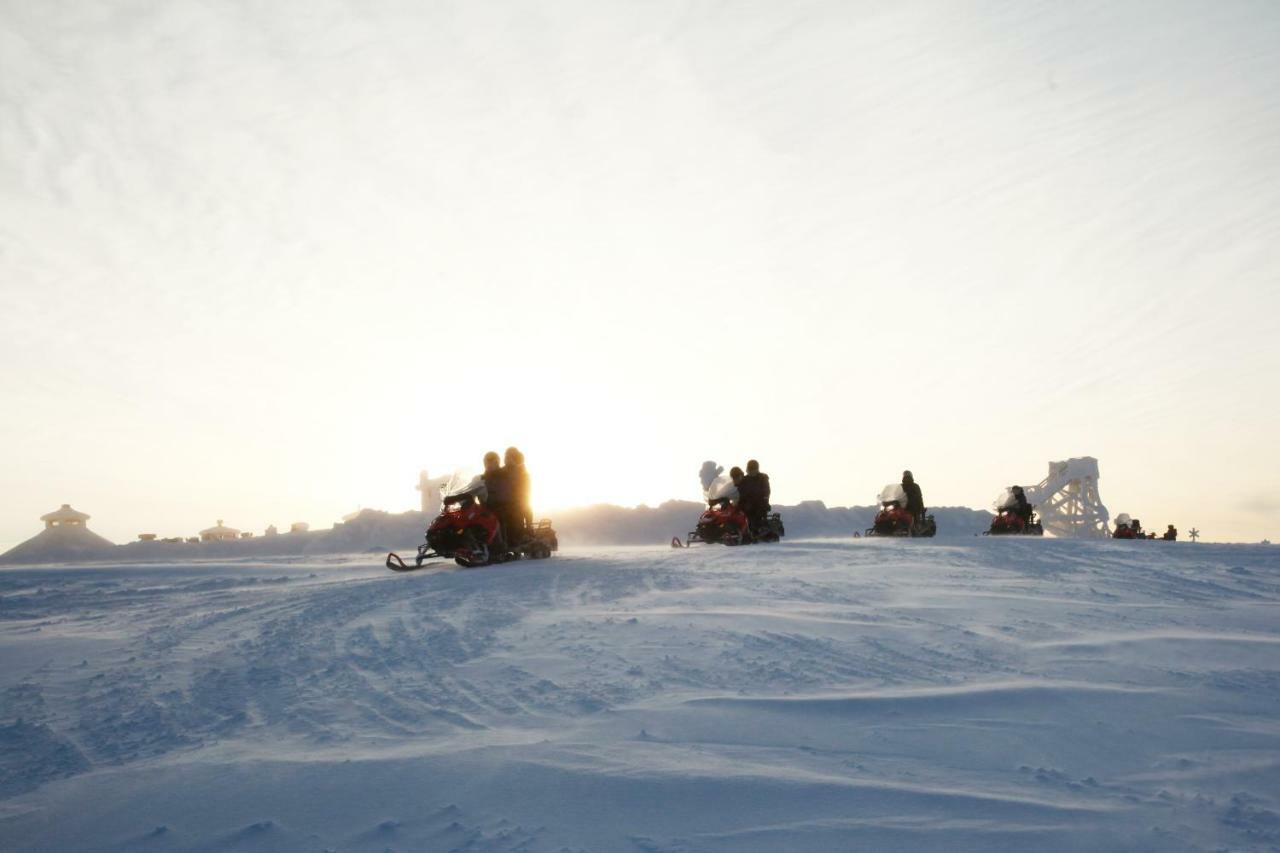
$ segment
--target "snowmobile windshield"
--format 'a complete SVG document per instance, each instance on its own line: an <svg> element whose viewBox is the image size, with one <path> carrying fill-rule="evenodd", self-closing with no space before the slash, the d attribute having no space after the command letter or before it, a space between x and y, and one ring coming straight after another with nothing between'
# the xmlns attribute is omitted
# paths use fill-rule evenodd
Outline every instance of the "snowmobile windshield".
<svg viewBox="0 0 1280 853"><path fill-rule="evenodd" d="M900 507L905 507L907 502L907 496L901 484L897 483L893 483L885 486L879 494L879 501L881 505L887 504L893 502L897 502Z"/></svg>
<svg viewBox="0 0 1280 853"><path fill-rule="evenodd" d="M738 498L738 490L729 476L721 475L716 478L705 488L704 493L706 499L709 503L715 501L725 499L734 500Z"/></svg>
<svg viewBox="0 0 1280 853"><path fill-rule="evenodd" d="M484 482L481 476L472 474L460 470L453 473L441 487L442 500L446 504L459 502L466 497L474 495L483 501L485 489Z"/></svg>
<svg viewBox="0 0 1280 853"><path fill-rule="evenodd" d="M1006 510L1016 508L1019 503L1011 488L1006 488L993 503L993 508L997 513Z"/></svg>

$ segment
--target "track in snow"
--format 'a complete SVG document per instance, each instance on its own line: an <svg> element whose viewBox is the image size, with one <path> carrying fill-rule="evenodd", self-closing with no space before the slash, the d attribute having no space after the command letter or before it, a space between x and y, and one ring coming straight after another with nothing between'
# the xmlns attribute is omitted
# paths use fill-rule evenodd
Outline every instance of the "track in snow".
<svg viewBox="0 0 1280 853"><path fill-rule="evenodd" d="M1154 850L1269 849L1280 844L1280 631L1280 551L1256 546L975 540L971 543L817 542L737 549L567 551L553 560L477 570L391 574L374 557L179 566L0 571L0 839L4 849L305 850L730 850L931 849Z"/></svg>

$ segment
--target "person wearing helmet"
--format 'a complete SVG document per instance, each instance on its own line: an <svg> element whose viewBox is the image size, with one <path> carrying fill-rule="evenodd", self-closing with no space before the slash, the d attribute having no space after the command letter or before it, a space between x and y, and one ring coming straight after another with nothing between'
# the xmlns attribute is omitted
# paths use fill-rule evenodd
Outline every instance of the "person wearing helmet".
<svg viewBox="0 0 1280 853"><path fill-rule="evenodd" d="M486 491L485 503L497 517L501 526L504 544L510 541L510 508L512 504L511 484L507 472L501 466L501 458L496 452L490 451L483 457L484 471L481 476L484 482Z"/></svg>
<svg viewBox="0 0 1280 853"><path fill-rule="evenodd" d="M901 484L907 499L905 509L913 516L913 523L917 525L923 522L926 510L923 500L921 487L915 482L911 470L903 471Z"/></svg>
<svg viewBox="0 0 1280 853"><path fill-rule="evenodd" d="M1173 524L1169 524L1165 532L1161 538L1166 541L1177 541L1178 532L1176 528Z"/></svg>
<svg viewBox="0 0 1280 853"><path fill-rule="evenodd" d="M1033 512L1033 507L1027 499L1024 491L1022 487L1016 485L1011 487L1011 491L1015 502L1013 509L1013 513L1023 520L1024 527L1031 523Z"/></svg>
<svg viewBox="0 0 1280 853"><path fill-rule="evenodd" d="M504 465L502 469L508 485L510 497L510 532L507 540L514 545L524 539L532 528L532 514L530 497L531 491L530 477L525 466L523 453L514 447L508 447L504 454Z"/></svg>
<svg viewBox="0 0 1280 853"><path fill-rule="evenodd" d="M747 516L751 531L755 535L765 527L767 515L771 508L770 504L771 488L768 476L760 472L758 460L748 460L746 473L735 483L738 487L740 497L739 504Z"/></svg>

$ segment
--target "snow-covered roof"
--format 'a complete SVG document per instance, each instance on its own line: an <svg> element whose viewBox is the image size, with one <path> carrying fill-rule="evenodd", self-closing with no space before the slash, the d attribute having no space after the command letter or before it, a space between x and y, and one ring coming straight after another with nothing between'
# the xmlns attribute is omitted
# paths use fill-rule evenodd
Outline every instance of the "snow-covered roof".
<svg viewBox="0 0 1280 853"><path fill-rule="evenodd" d="M60 508L54 511L41 516L40 520L46 522L55 521L59 522L72 521L86 521L91 517L88 514L74 510L69 504L62 504Z"/></svg>
<svg viewBox="0 0 1280 853"><path fill-rule="evenodd" d="M200 531L200 536L224 534L239 535L240 531L237 529L225 526L223 520L219 519L214 527Z"/></svg>

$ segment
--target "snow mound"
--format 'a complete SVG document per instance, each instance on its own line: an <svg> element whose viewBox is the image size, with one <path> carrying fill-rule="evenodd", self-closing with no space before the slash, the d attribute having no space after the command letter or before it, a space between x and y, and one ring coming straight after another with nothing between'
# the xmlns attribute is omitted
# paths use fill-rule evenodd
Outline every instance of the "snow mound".
<svg viewBox="0 0 1280 853"><path fill-rule="evenodd" d="M0 570L0 847L7 850L364 850L680 851L1269 849L1280 842L1280 669L1277 665L1280 550L1154 542L998 541L978 538L948 543L841 541L738 548L566 550L550 561L486 569L389 574L366 557Z"/></svg>
<svg viewBox="0 0 1280 853"><path fill-rule="evenodd" d="M64 562L87 558L94 559L111 552L116 546L111 541L81 525L61 525L46 528L36 535L0 555L0 563L45 563Z"/></svg>

